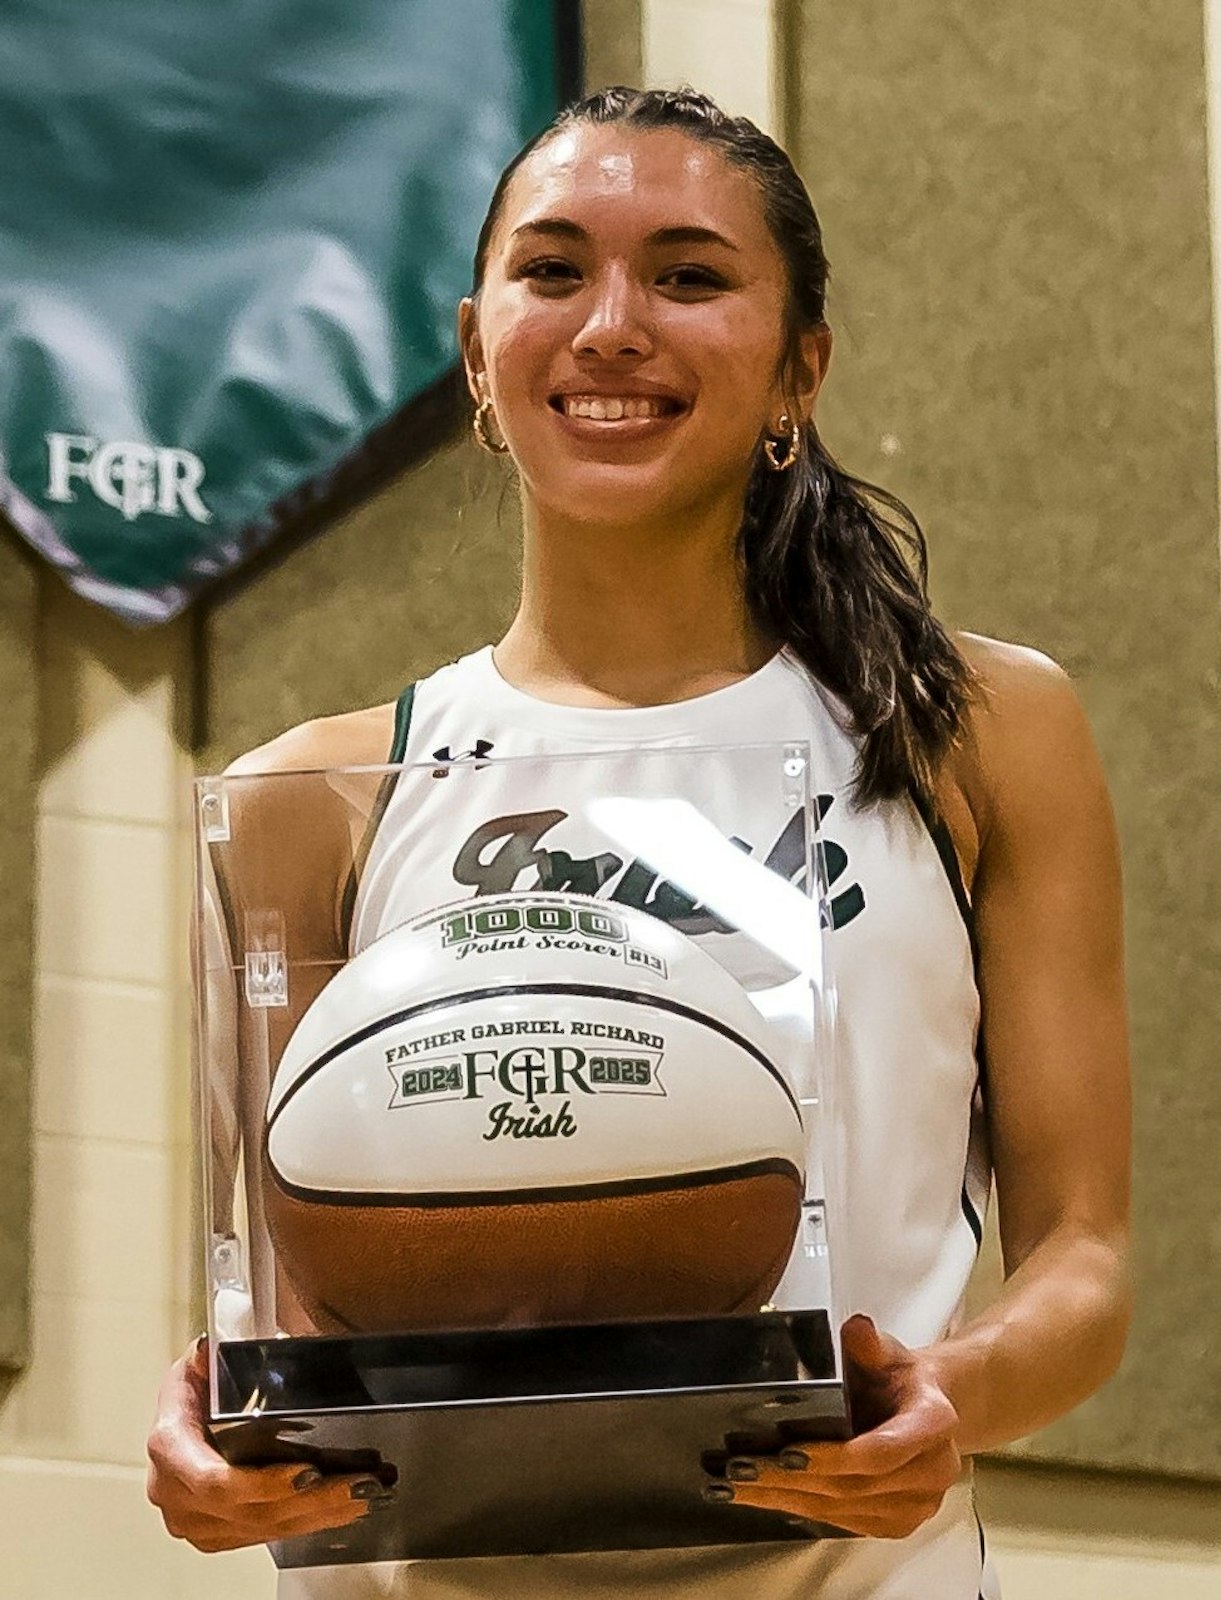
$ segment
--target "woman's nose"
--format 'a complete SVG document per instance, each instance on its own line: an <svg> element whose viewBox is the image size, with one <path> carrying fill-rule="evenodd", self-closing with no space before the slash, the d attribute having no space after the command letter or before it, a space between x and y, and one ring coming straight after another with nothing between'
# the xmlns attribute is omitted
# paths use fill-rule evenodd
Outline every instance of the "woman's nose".
<svg viewBox="0 0 1221 1600"><path fill-rule="evenodd" d="M573 341L574 352L579 355L591 355L605 359L627 355L646 356L652 352L653 341L642 291L625 274L606 274L595 286L587 317Z"/></svg>

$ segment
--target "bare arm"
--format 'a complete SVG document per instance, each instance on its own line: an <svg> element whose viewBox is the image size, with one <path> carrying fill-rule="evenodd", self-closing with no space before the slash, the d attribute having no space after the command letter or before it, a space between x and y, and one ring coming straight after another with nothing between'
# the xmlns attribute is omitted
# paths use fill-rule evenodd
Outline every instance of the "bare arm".
<svg viewBox="0 0 1221 1600"><path fill-rule="evenodd" d="M965 788L978 829L979 854L974 883L990 1120L1006 1281L996 1301L968 1327L928 1349L912 1351L859 1317L844 1326L844 1356L858 1418L874 1425L852 1441L786 1452L782 1461L731 1463L735 1498L882 1537L904 1537L932 1515L961 1472L961 1458L1027 1434L1062 1414L1103 1383L1119 1363L1128 1324L1129 1086L1122 962L1120 877L1114 823L1096 751L1079 704L1063 672L1034 653L972 640L970 652L990 692L977 712Z"/></svg>
<svg viewBox="0 0 1221 1600"><path fill-rule="evenodd" d="M360 809L340 800L315 768L381 762L390 739L386 716L363 713L300 728L230 768L230 838L212 846L203 879L208 922L197 959L213 1012L208 1030L213 1228L228 1231L239 1174L239 1138L257 1150L269 1084L267 1078L304 1010L344 958L338 913ZM356 1474L324 1478L306 1465L233 1468L213 1449L208 1436L208 1373L206 1348L200 1342L173 1365L162 1384L156 1421L148 1440L148 1493L171 1533L208 1552L287 1538L351 1522L388 1497L377 1477ZM237 976L248 918L270 908L283 914L291 970L289 1006L254 1015L237 1000ZM280 1328L307 1332L285 1285L266 1295ZM255 1172L246 1174L255 1272L263 1272L258 1246L261 1193ZM266 1053L252 1047L252 1030L266 1027ZM257 774L276 773L273 784L261 784Z"/></svg>
<svg viewBox="0 0 1221 1600"><path fill-rule="evenodd" d="M967 1328L934 1351L934 1370L959 1415L957 1442L965 1455L1030 1433L1075 1405L1113 1373L1122 1353L1129 1317L1128 1246L1130 1105L1123 971L1121 884L1115 828L1098 755L1076 696L1059 668L1024 653L1026 660L993 665L994 702L977 717L978 757L985 802L975 891L991 1134L1006 1282L996 1301Z"/></svg>

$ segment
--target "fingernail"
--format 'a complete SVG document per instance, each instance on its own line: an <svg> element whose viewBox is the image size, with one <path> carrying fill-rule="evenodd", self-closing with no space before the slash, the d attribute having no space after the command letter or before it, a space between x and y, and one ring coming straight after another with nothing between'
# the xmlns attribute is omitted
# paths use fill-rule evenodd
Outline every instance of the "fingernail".
<svg viewBox="0 0 1221 1600"><path fill-rule="evenodd" d="M742 1482L750 1482L757 1481L759 1474L758 1466L755 1462L747 1458L735 1458L728 1461L726 1468L726 1476L732 1480Z"/></svg>
<svg viewBox="0 0 1221 1600"><path fill-rule="evenodd" d="M809 1458L807 1454L800 1450L790 1448L780 1451L778 1458L780 1465L787 1470L794 1471L800 1471L809 1467Z"/></svg>
<svg viewBox="0 0 1221 1600"><path fill-rule="evenodd" d="M350 1490L351 1498L355 1500L375 1501L392 1499L395 1493L393 1488L387 1489L377 1478L366 1478L353 1483Z"/></svg>
<svg viewBox="0 0 1221 1600"><path fill-rule="evenodd" d="M722 1503L732 1501L734 1497L734 1490L730 1484L722 1482L715 1482L705 1486L702 1490L702 1498L706 1501L712 1503Z"/></svg>
<svg viewBox="0 0 1221 1600"><path fill-rule="evenodd" d="M291 1485L294 1491L301 1492L313 1487L322 1481L322 1473L313 1467L307 1467L294 1477Z"/></svg>

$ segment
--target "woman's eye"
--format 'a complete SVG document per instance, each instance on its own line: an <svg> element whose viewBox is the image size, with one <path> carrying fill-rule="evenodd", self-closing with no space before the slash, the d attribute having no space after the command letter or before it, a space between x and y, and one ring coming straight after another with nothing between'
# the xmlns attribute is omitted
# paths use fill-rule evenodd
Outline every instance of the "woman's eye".
<svg viewBox="0 0 1221 1600"><path fill-rule="evenodd" d="M710 268L692 265L685 265L670 269L663 277L662 281L680 289L720 289L726 287L726 281L721 275Z"/></svg>
<svg viewBox="0 0 1221 1600"><path fill-rule="evenodd" d="M577 270L571 263L557 258L547 258L528 262L520 269L519 276L546 283L563 283L571 281L580 276Z"/></svg>

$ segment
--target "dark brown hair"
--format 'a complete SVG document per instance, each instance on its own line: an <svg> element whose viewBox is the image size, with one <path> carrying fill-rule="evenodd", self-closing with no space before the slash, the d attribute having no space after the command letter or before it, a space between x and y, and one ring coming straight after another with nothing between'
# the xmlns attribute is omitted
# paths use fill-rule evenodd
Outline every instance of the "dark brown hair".
<svg viewBox="0 0 1221 1600"><path fill-rule="evenodd" d="M926 543L915 516L894 496L846 473L830 455L811 420L803 429L798 459L787 472L769 469L760 442L747 493L739 542L747 600L759 625L787 646L843 704L860 747L853 793L861 805L910 792L931 803L936 771L961 734L977 679L929 608ZM567 108L516 156L500 177L476 248L474 294L483 282L489 245L509 182L522 161L549 139L579 124L620 124L639 129L675 129L712 146L752 177L759 191L767 224L785 263L789 287L786 368L793 374L800 333L824 325L828 268L819 221L805 186L784 151L751 121L730 116L693 89L660 92L611 86Z"/></svg>

